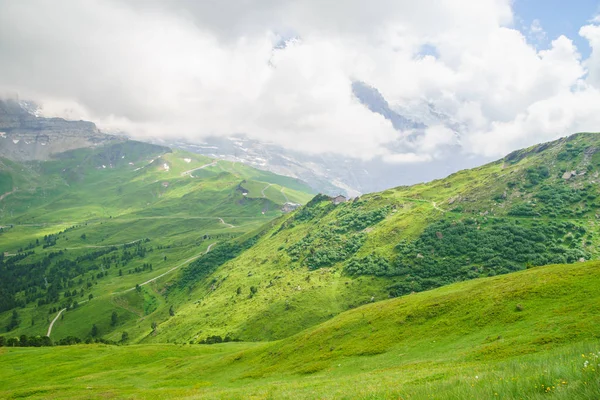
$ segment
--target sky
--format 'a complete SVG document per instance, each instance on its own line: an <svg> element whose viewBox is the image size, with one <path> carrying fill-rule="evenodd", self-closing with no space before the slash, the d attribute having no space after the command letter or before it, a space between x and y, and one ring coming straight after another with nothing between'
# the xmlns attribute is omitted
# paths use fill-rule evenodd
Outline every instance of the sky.
<svg viewBox="0 0 600 400"><path fill-rule="evenodd" d="M547 47L552 39L564 35L572 39L582 56L588 57L591 50L587 41L578 34L580 28L590 22L600 11L600 2L596 0L577 0L573 1L555 0L516 0L513 4L513 8L516 18L518 29L527 34L532 43L536 44L536 39L541 39L537 44ZM531 24L538 25L543 28L544 34L537 38L531 31Z"/></svg>
<svg viewBox="0 0 600 400"><path fill-rule="evenodd" d="M25 1L0 0L0 95L37 101L44 115L95 121L105 131L123 131L135 137L181 137L200 142L204 137L240 134L310 154L332 153L367 160L377 158L389 163L410 164L443 160L450 155L501 157L512 150L580 131L600 131L600 24L598 1L525 0L372 0L368 2L356 0L205 0L138 1L130 0L35 0ZM352 92L353 81L376 88L391 108L416 124L414 128L396 129L389 118L366 107Z"/></svg>

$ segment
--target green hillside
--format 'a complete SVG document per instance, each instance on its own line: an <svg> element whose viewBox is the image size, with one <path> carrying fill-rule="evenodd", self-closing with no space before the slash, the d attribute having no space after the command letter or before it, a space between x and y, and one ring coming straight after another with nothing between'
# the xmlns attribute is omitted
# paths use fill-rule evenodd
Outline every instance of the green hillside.
<svg viewBox="0 0 600 400"><path fill-rule="evenodd" d="M325 323L286 339L269 343L227 343L211 345L151 345L117 346L96 345L46 348L1 348L1 397L62 398L278 398L461 399L465 398L542 399L591 399L600 397L600 333L597 328L600 321L600 263L589 262L570 265L552 265L501 276L472 280L429 291L367 305L345 312Z"/></svg>
<svg viewBox="0 0 600 400"><path fill-rule="evenodd" d="M246 397L249 392L259 398L331 397L400 398L502 398L595 398L600 386L593 362L598 352L598 263L599 243L598 221L600 161L600 135L580 134L512 153L502 160L428 183L365 195L336 206L328 196L312 196L301 182L225 162L145 144L78 150L44 163L4 163L2 178L6 196L1 200L0 267L0 327L5 327L5 343L41 342L52 326L50 338L57 344L102 342L129 346L80 345L70 348L4 350L2 362L16 366L1 384L7 395L49 397ZM284 202L301 202L307 205L287 215L279 211ZM42 368L34 355L61 366Z"/></svg>
<svg viewBox="0 0 600 400"><path fill-rule="evenodd" d="M51 161L18 163L3 159L0 183L4 196L0 202L0 328L15 335L45 335L51 322L62 309L68 309L53 325L52 338L56 340L69 336L89 337L92 326L97 325L97 337L120 337L122 330L127 329L133 342L147 335L140 322L148 318L159 320L167 318L175 300L167 302L164 296L164 285L178 270L216 245L253 230L281 214L282 205L287 201L305 203L312 197L309 187L300 181L224 161L217 161L197 155L139 142L125 141L91 149L81 149L58 154ZM244 186L261 188L258 193L244 193ZM119 294L140 284L140 290ZM118 315L116 324L111 321L113 311ZM12 309L17 310L18 317L13 318Z"/></svg>
<svg viewBox="0 0 600 400"><path fill-rule="evenodd" d="M342 312L366 303L426 290L459 281L502 274L553 263L571 263L598 258L600 240L596 213L599 205L600 137L596 134L581 134L516 152L499 161L472 170L462 171L442 180L370 194L336 206L326 196L317 196L302 209L277 219L252 241L252 245L233 260L222 258L219 265L209 259L203 268L203 259L198 260L178 282L186 288L173 293L185 292L191 301L181 306L176 315L163 323L155 336L147 337L146 341L201 341L212 336L230 337L248 341L281 339L324 321Z"/></svg>

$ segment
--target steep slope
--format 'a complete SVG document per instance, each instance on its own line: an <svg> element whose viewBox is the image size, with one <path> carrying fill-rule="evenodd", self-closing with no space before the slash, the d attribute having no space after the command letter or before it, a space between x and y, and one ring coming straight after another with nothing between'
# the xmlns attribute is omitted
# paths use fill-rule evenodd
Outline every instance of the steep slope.
<svg viewBox="0 0 600 400"><path fill-rule="evenodd" d="M9 348L2 351L0 384L2 397L63 398L287 398L336 398L485 399L492 398L515 399L591 399L600 396L600 371L596 366L600 359L600 337L597 327L600 322L600 266L597 261L572 265L552 265L506 275L459 283L426 292L366 305L342 314L325 323L281 341L270 343L227 343L208 346L170 345L104 346L74 346L67 348Z"/></svg>
<svg viewBox="0 0 600 400"><path fill-rule="evenodd" d="M499 161L472 170L462 171L442 180L363 196L350 202L335 205L326 196L318 196L301 209L274 221L253 238L247 236L236 240L236 251L220 258L201 258L184 271L173 293L186 292L189 303L180 307L176 316L162 324L156 335L146 339L154 341L200 341L215 335L246 340L271 340L289 336L361 304L430 289L458 281L501 274L552 263L572 263L597 257L599 241L596 210L599 196L597 181L600 169L600 137L596 134L580 134L516 152Z"/></svg>

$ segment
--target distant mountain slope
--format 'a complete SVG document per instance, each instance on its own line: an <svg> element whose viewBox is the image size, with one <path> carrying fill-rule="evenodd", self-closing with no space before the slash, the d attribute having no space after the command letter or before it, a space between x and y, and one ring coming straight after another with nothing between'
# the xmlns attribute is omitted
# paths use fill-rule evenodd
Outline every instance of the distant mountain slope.
<svg viewBox="0 0 600 400"><path fill-rule="evenodd" d="M163 301L164 288L145 291L133 291L127 295L114 295L142 284L152 285L158 279L168 280L180 268L211 249L217 244L244 234L281 215L285 203L290 209L308 201L314 195L306 184L296 179L280 176L246 166L141 142L124 140L94 147L77 149L53 155L49 160L16 162L0 157L0 329L16 334L45 334L53 318L64 309L70 309L65 323L62 318L53 324L52 335L55 340L71 335L83 338L90 334L90 318L105 335L127 326L133 338L144 332L136 323L141 316L154 315L159 321L172 305ZM116 310L121 314L119 325L111 325L101 316ZM10 310L18 311L19 319L12 319Z"/></svg>
<svg viewBox="0 0 600 400"><path fill-rule="evenodd" d="M239 238L237 258L207 259L201 258L184 271L184 283L196 303L183 306L177 316L165 322L157 335L147 340L201 340L211 335L228 335L245 340L279 339L296 333L346 310L369 302L426 290L458 281L501 274L552 263L571 263L598 258L600 241L598 226L600 155L600 136L596 134L580 134L516 152L501 160L478 168L459 172L442 180L375 193L335 206L328 197L318 196L301 209L274 222L253 238Z"/></svg>
<svg viewBox="0 0 600 400"><path fill-rule="evenodd" d="M69 121L59 118L49 118L39 117L33 114L15 100L0 100L0 157L16 160L47 160L54 154L73 149L91 147L113 142L122 142L123 138L105 134L99 131L94 123L85 121Z"/></svg>
<svg viewBox="0 0 600 400"><path fill-rule="evenodd" d="M226 138L211 137L204 139L201 143L171 139L153 139L154 143L182 149L215 158L244 163L253 167L300 179L310 184L314 190L330 195L346 194L352 197L365 193L380 191L393 186L414 184L442 177L455 172L460 169L469 168L489 162L489 158L463 155L457 145L446 158L420 163L389 163L378 157L366 160L331 153L312 155L299 152L273 144L251 139L242 135Z"/></svg>

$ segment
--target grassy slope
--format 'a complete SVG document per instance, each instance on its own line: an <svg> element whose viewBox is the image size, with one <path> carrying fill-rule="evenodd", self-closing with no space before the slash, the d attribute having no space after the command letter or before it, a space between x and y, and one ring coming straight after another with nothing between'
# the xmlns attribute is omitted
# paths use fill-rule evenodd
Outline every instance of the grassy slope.
<svg viewBox="0 0 600 400"><path fill-rule="evenodd" d="M165 319L169 307L187 299L174 296L167 303L164 298L164 285L174 274L169 275L146 287L142 293L122 299L112 293L124 290L166 272L194 256L202 254L212 245L255 229L282 213L278 210L285 201L280 191L244 197L236 188L243 180L263 188L270 184L302 203L312 198L309 187L298 180L267 173L224 161L215 162L203 156L135 142L124 142L105 148L77 150L62 154L50 162L18 164L2 159L4 168L0 185L18 189L0 202L0 225L6 226L0 234L0 250L13 254L39 239L40 243L33 250L37 253L22 262L38 261L51 252L67 249L67 253L54 260L73 258L106 246L117 245L146 238L150 239L148 247L155 249L143 258L135 258L125 268L122 277L115 268L108 271L108 276L94 282L92 289L76 283L75 289L85 288L85 295L77 298L80 302L93 293L95 299L66 314L55 325L52 337L58 339L70 335L86 337L92 324L96 323L102 336L119 340L122 331L127 329L133 341L147 336L151 321ZM31 304L19 310L21 325L10 334L44 335L54 315L48 312L48 306L38 307ZM43 236L62 232L55 246L43 249L41 245ZM153 270L130 274L128 270L140 267L145 263L153 263ZM108 325L112 311L119 312L119 323L115 328ZM0 313L0 326L4 327L10 319L10 312ZM83 275L85 282L93 277L93 273ZM147 303L154 303L150 313ZM213 163L210 167L192 170ZM52 303L49 308L61 306Z"/></svg>
<svg viewBox="0 0 600 400"><path fill-rule="evenodd" d="M402 240L415 240L430 224L442 219L454 221L475 220L477 229L492 226L495 221L506 221L528 227L553 221L566 221L585 228L587 237L581 239L581 247L591 257L597 257L599 249L598 229L595 212L599 193L595 184L600 168L600 153L594 153L600 146L600 137L596 134L581 134L565 139L516 152L505 159L474 169L459 172L444 179L409 187L402 187L364 196L355 204L347 203L333 208L325 202L317 206L319 215L309 220L297 220L298 212L275 221L267 234L253 247L223 266L208 278L197 283L187 298L191 301L179 308L177 316L165 322L157 336L146 339L158 342L199 340L211 335L228 335L246 340L270 340L283 338L324 321L346 310L371 301L389 298L391 286L404 278L400 276L349 276L345 269L348 257L325 268L312 270L291 258L288 249L307 235L337 226L344 213L357 209L367 212L385 207L389 210L383 220L364 229L365 242L353 257L359 260L370 255L380 256L392 262L398 257L397 244ZM535 196L544 185L587 192L587 197L573 202L566 201L553 208L536 200ZM548 165L548 176L540 183L532 184L527 170ZM511 210L520 204L532 204L537 216L510 215ZM584 175L565 180L561 177L565 170L588 171ZM567 248L571 235L570 231L556 238L556 242ZM307 252L317 252L326 242L304 246ZM516 269L524 269L526 262L514 264ZM257 293L251 296L250 287L257 287ZM428 264L429 256L425 253L424 264Z"/></svg>
<svg viewBox="0 0 600 400"><path fill-rule="evenodd" d="M464 282L426 292L366 305L344 313L320 325L283 340L269 343L232 343L209 346L187 345L85 346L33 349L3 349L0 359L2 396L30 396L36 398L156 398L175 397L198 398L427 398L450 399L460 398L555 399L596 398L600 395L599 353L600 349L600 262L547 266L507 275Z"/></svg>

